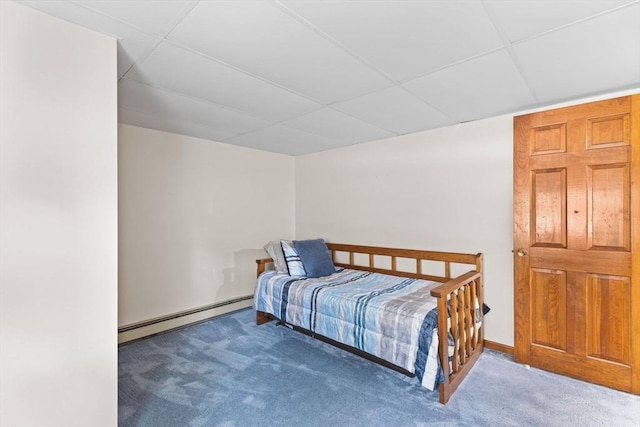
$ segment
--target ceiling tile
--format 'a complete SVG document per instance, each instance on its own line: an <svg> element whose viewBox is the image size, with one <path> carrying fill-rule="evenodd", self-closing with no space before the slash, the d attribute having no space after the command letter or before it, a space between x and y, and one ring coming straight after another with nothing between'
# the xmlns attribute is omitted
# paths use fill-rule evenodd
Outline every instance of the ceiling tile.
<svg viewBox="0 0 640 427"><path fill-rule="evenodd" d="M160 37L152 37L130 26L79 5L70 1L19 1L21 3L51 15L112 37L118 39L118 77L122 77L127 70L137 61L149 54L160 41Z"/></svg>
<svg viewBox="0 0 640 427"><path fill-rule="evenodd" d="M280 124L276 124L267 128L228 139L225 142L263 150L276 152L291 155L301 155L330 149L345 145L337 141L288 127Z"/></svg>
<svg viewBox="0 0 640 427"><path fill-rule="evenodd" d="M487 10L512 43L559 27L564 26L616 7L631 3L636 0L574 0L552 1L528 0L507 1L501 0L485 0L484 3Z"/></svg>
<svg viewBox="0 0 640 427"><path fill-rule="evenodd" d="M240 113L212 104L174 93L161 90L126 79L120 81L118 94L120 108L141 112L163 119L195 123L200 125L219 130L233 135L248 132L268 126L269 122Z"/></svg>
<svg viewBox="0 0 640 427"><path fill-rule="evenodd" d="M195 3L191 0L128 0L124 1L120 0L82 0L82 5L129 24L147 33L158 36L165 36L173 27L179 18L189 9L188 6Z"/></svg>
<svg viewBox="0 0 640 427"><path fill-rule="evenodd" d="M404 86L434 107L460 122L479 119L527 108L535 104L534 100L518 71L505 50L501 50L436 72L409 82Z"/></svg>
<svg viewBox="0 0 640 427"><path fill-rule="evenodd" d="M216 141L221 141L234 135L233 133L227 132L217 129L207 127L191 122L187 122L164 118L161 118L141 112L119 108L118 113L118 122L146 128L168 132Z"/></svg>
<svg viewBox="0 0 640 427"><path fill-rule="evenodd" d="M127 73L126 78L135 80L226 106L274 121L278 121L301 115L321 108L321 105L291 92L205 57L192 51L163 42L150 56Z"/></svg>
<svg viewBox="0 0 640 427"><path fill-rule="evenodd" d="M259 1L201 1L169 36L170 40L194 49L212 57L322 102L332 102L347 99L390 86L391 82L312 30L271 2Z"/></svg>
<svg viewBox="0 0 640 427"><path fill-rule="evenodd" d="M323 108L323 109L283 122L285 125L311 133L339 141L346 142L356 143L386 138L394 135L392 132L388 131L329 108Z"/></svg>
<svg viewBox="0 0 640 427"><path fill-rule="evenodd" d="M437 127L622 90L640 87L640 0L279 0L17 0L22 4L118 39L119 96L120 120L124 123L294 155L303 154Z"/></svg>
<svg viewBox="0 0 640 427"><path fill-rule="evenodd" d="M450 125L456 122L435 109L402 88L398 87L393 87L354 99L332 105L333 108L370 123L375 123L380 127L400 135Z"/></svg>
<svg viewBox="0 0 640 427"><path fill-rule="evenodd" d="M286 6L396 80L401 81L419 76L467 58L502 47L502 41L479 0L453 1L346 1L342 0L318 1L290 1L281 1Z"/></svg>
<svg viewBox="0 0 640 427"><path fill-rule="evenodd" d="M532 89L540 101L547 103L609 91L640 86L640 2L635 5L613 12L513 45L514 50Z"/></svg>

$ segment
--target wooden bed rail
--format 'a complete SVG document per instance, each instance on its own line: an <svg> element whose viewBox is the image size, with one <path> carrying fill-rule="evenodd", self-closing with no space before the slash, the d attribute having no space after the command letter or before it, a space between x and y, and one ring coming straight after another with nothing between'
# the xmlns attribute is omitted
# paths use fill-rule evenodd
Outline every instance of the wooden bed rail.
<svg viewBox="0 0 640 427"><path fill-rule="evenodd" d="M445 381L439 385L439 401L445 404L463 380L482 353L484 341L483 336L482 310L483 304L483 257L481 253L470 254L389 248L331 243L326 243L334 264L340 267L433 281L443 283L431 290L431 295L437 298L438 318L439 356L444 375ZM423 273L423 261L442 263L444 275L436 275ZM451 264L461 264L470 266L471 270L457 277L451 277ZM257 260L257 275L263 273L272 261L271 257ZM415 266L414 271L398 270L398 259L407 259ZM257 312L256 320L259 325L275 318L270 314ZM376 261L387 256L391 268L379 267ZM340 253L347 254L348 262L337 258ZM452 339L451 352L449 346L449 335Z"/></svg>
<svg viewBox="0 0 640 427"><path fill-rule="evenodd" d="M446 282L451 280L451 264L465 264L475 266L477 271L482 271L482 254L468 254L407 249L402 249L331 243L326 243L335 265L340 267L364 270L381 273L440 282ZM439 262L443 265L444 275L434 275L423 273L423 266L422 261ZM414 271L404 271L398 269L398 259L405 259L412 260L414 264ZM270 257L256 260L258 267L258 275L265 271L267 266L274 262ZM390 262L390 268L376 267L376 257L388 258ZM366 264L355 262L357 254L366 255ZM339 261L337 256L341 253L348 254L348 262Z"/></svg>
<svg viewBox="0 0 640 427"><path fill-rule="evenodd" d="M447 252L441 252L407 249L388 248L368 246L327 243L333 261L336 266L370 271L385 274L422 279L432 281L445 282L451 279L451 264L467 264L478 267L478 263L481 258L481 254L467 254ZM423 273L423 261L443 263L443 275L436 275ZM399 270L398 265L398 259L409 260L414 267L412 271ZM377 257L381 261L386 258L390 261L390 268L382 268L376 266ZM337 256L341 253L348 253L348 262L339 261ZM365 255L366 264L356 262L356 254Z"/></svg>

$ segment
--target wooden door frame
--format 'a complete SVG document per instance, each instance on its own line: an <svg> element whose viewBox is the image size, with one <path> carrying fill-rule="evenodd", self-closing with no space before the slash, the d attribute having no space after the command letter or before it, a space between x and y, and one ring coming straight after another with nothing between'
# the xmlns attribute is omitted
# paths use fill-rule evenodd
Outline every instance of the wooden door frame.
<svg viewBox="0 0 640 427"><path fill-rule="evenodd" d="M632 262L631 291L631 333L633 338L631 344L631 358L633 367L632 372L632 392L640 395L640 94L631 96L631 118L631 181L631 240Z"/></svg>

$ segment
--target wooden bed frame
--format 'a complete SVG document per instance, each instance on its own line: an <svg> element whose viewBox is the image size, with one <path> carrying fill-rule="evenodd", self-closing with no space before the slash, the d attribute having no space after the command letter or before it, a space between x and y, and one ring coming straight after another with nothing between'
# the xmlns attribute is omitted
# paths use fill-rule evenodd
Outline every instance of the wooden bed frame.
<svg viewBox="0 0 640 427"><path fill-rule="evenodd" d="M443 284L431 290L431 295L437 298L438 318L439 356L445 379L444 383L439 384L439 402L445 404L466 376L483 351L483 327L471 327L482 320L482 276L482 254L469 254L375 247L343 244L327 243L333 261L336 266L358 270L362 270L439 282ZM367 354L354 348L296 327L296 329L408 375L413 375L404 369ZM473 266L473 270L454 278L451 277L451 264L464 264ZM443 266L444 275L423 274L426 265L423 261L427 261L431 265L435 263ZM257 311L255 320L258 325L274 320L280 320L270 314ZM257 276L265 271L268 264L274 261L270 258L257 260ZM448 362L449 350L447 329L454 338L454 352L451 363ZM450 302L450 327L447 318L447 302ZM472 302L477 298L480 309L476 310ZM385 267L380 266L384 259ZM410 263L414 269L407 268ZM398 260L402 266L398 269Z"/></svg>

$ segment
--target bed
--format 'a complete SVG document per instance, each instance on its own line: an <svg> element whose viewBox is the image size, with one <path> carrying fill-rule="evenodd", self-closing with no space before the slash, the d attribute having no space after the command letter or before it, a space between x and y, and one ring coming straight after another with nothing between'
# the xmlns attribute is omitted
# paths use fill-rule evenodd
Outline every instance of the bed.
<svg viewBox="0 0 640 427"><path fill-rule="evenodd" d="M257 325L276 320L297 330L352 352L410 376L416 376L421 385L431 389L437 384L440 403L445 404L476 362L483 350L482 254L468 254L328 243L319 240L331 265L325 265L323 274L315 274L314 268L308 267L309 274L295 268L312 265L300 244L301 257L295 252L291 253L293 243L308 241L282 241L287 267L268 270L269 264L283 264L279 254L268 251L272 257L257 260L258 281L254 295Z"/></svg>

